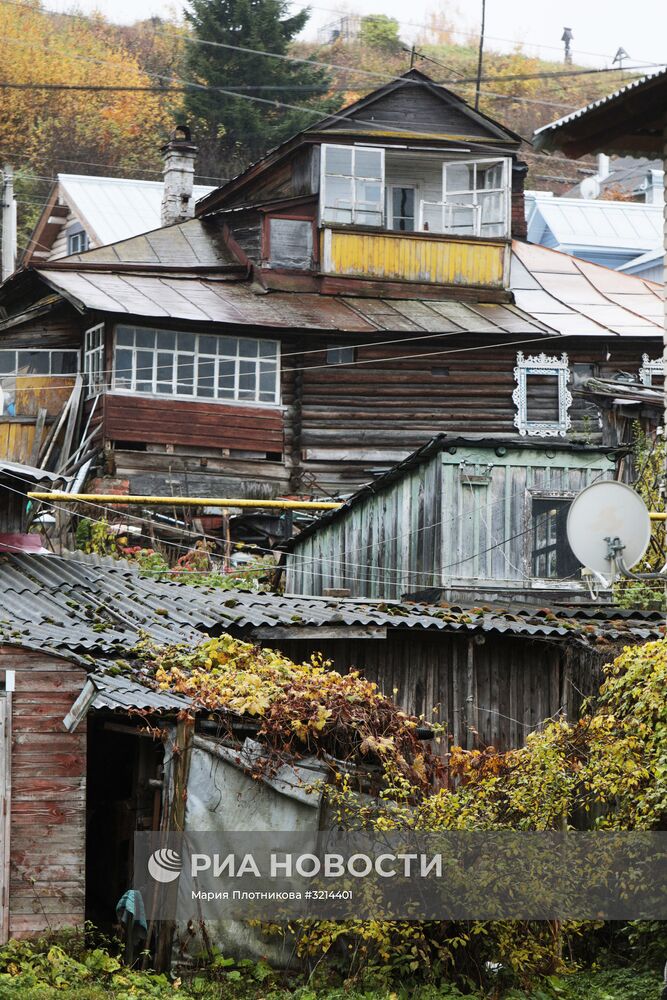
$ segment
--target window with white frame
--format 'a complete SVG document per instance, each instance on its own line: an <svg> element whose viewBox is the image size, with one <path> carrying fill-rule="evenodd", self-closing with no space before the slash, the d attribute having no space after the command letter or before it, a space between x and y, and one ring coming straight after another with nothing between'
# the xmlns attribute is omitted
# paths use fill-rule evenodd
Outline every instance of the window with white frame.
<svg viewBox="0 0 667 1000"><path fill-rule="evenodd" d="M68 254L72 254L84 252L88 249L88 236L84 229L79 225L73 225L68 231L67 237L68 249Z"/></svg>
<svg viewBox="0 0 667 1000"><path fill-rule="evenodd" d="M454 161L443 164L441 202L422 201L420 228L434 232L476 237L508 237L510 230L510 160L505 158L471 161Z"/></svg>
<svg viewBox="0 0 667 1000"><path fill-rule="evenodd" d="M115 390L189 399L276 404L280 401L280 366L279 341L125 326L117 326L115 335L113 385Z"/></svg>
<svg viewBox="0 0 667 1000"><path fill-rule="evenodd" d="M84 332L84 368L85 384L88 395L94 395L103 391L106 383L105 372L104 324L100 324Z"/></svg>
<svg viewBox="0 0 667 1000"><path fill-rule="evenodd" d="M639 371L639 377L641 382L648 387L654 385L654 378L664 378L667 371L667 362L664 358L650 359L647 353L642 356L642 365Z"/></svg>
<svg viewBox="0 0 667 1000"><path fill-rule="evenodd" d="M384 222L384 149L360 146L326 145L322 145L321 181L321 222L381 227Z"/></svg>
<svg viewBox="0 0 667 1000"><path fill-rule="evenodd" d="M514 372L516 384L512 397L517 409L513 422L522 436L565 436L571 425L569 410L572 403L572 396L567 387L570 380L569 362L566 354L562 354L560 358L543 354L526 357L519 351Z"/></svg>

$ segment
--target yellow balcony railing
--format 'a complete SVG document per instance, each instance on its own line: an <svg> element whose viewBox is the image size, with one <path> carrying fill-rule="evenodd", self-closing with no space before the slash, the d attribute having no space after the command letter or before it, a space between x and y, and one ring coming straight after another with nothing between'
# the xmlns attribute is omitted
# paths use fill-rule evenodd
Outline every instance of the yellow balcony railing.
<svg viewBox="0 0 667 1000"><path fill-rule="evenodd" d="M507 240L478 239L419 232L411 233L387 231L325 228L322 232L321 260L323 272L328 275L361 277L377 279L500 289L508 287L510 246Z"/></svg>

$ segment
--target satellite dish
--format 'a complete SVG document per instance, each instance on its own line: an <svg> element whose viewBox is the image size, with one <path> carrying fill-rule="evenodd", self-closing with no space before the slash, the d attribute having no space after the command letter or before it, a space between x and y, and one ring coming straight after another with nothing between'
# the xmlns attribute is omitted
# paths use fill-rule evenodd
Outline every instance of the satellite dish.
<svg viewBox="0 0 667 1000"><path fill-rule="evenodd" d="M626 568L631 568L641 559L648 547L651 535L651 525L649 512L642 498L630 487L617 481L603 481L588 486L572 501L567 518L567 536L572 551L584 567L613 580L619 574L615 562L609 558L610 550L609 538ZM620 545L613 544L616 539Z"/></svg>

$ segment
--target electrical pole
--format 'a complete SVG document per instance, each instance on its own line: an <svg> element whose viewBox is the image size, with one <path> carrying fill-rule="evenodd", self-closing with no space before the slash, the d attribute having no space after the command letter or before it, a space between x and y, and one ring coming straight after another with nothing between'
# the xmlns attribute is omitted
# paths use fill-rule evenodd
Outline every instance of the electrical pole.
<svg viewBox="0 0 667 1000"><path fill-rule="evenodd" d="M475 100L475 111L479 108L481 80L482 76L485 27L486 0L482 0L481 22L478 61Z"/></svg>
<svg viewBox="0 0 667 1000"><path fill-rule="evenodd" d="M14 272L16 264L16 203L14 198L13 177L13 168L7 164L3 166L2 179L2 201L1 205L2 233L1 258L1 277L3 282Z"/></svg>

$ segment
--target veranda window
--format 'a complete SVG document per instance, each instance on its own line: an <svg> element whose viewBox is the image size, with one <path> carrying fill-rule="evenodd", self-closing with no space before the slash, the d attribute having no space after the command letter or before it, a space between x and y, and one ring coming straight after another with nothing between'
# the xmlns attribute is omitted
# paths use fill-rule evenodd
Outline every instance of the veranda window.
<svg viewBox="0 0 667 1000"><path fill-rule="evenodd" d="M384 221L384 149L336 145L322 145L321 216L323 222L361 225L381 227Z"/></svg>
<svg viewBox="0 0 667 1000"><path fill-rule="evenodd" d="M443 196L441 202L422 201L421 229L435 232L477 237L505 237L509 235L509 210L510 200L509 183L510 171L508 158L474 161L456 161L443 164Z"/></svg>
<svg viewBox="0 0 667 1000"><path fill-rule="evenodd" d="M115 339L113 389L153 395L205 400L234 401L274 404L279 403L279 343L273 340L117 326Z"/></svg>

